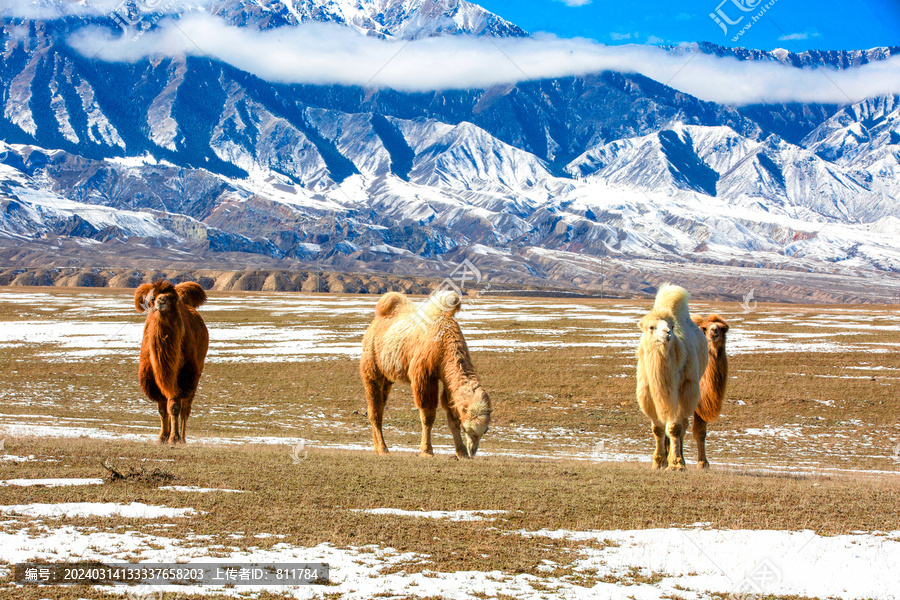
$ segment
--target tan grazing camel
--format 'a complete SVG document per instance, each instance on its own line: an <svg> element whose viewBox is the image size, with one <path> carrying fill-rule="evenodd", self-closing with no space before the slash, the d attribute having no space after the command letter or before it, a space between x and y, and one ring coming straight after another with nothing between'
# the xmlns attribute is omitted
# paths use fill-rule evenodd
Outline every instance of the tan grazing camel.
<svg viewBox="0 0 900 600"><path fill-rule="evenodd" d="M195 309L206 301L206 293L198 283L188 282L175 285L163 279L150 284L144 284L138 287L135 294L135 307L140 312L148 311L141 346L139 369L139 382L146 396L157 403L160 421L159 443L177 444L186 442L186 425L202 371L209 344L208 331L201 316Z"/></svg>
<svg viewBox="0 0 900 600"><path fill-rule="evenodd" d="M693 435L698 447L698 468L709 468L706 453L707 424L715 422L718 418L725 398L728 373L728 362L726 352L726 335L729 329L728 325L717 313L705 317L693 316L694 321L705 335L708 343L708 364L700 383L701 397L693 419Z"/></svg>
<svg viewBox="0 0 900 600"><path fill-rule="evenodd" d="M474 457L482 437L488 428L492 410L489 397L483 388L472 364L464 337L454 317L460 306L460 296L454 292L432 297L419 308L402 294L392 291L384 295L376 305L375 317L364 335L360 369L366 392L369 418L372 426L375 454L387 454L388 450L383 438L382 425L384 408L393 383L402 382L411 384L414 401L420 412L422 427L421 456L433 456L431 433L438 404L440 382L444 386L440 397L454 440L457 456L461 458Z"/></svg>
<svg viewBox="0 0 900 600"><path fill-rule="evenodd" d="M706 340L701 330L691 319L688 307L689 293L681 287L666 284L659 289L652 310L639 321L642 333L637 353L637 399L643 413L650 418L656 443L653 459L653 468L662 468L668 465L667 470L683 470L685 466L683 455L683 440L690 416L696 411L700 398L700 380L707 366L708 356Z"/></svg>

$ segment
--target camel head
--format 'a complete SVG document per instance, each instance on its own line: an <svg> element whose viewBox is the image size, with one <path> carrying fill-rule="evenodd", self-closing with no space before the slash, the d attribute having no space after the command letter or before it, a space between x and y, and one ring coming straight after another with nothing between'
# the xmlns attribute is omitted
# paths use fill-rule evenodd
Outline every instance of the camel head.
<svg viewBox="0 0 900 600"><path fill-rule="evenodd" d="M675 317L671 312L667 311L662 312L658 311L652 311L640 320L640 327L642 331L642 344L650 344L655 347L662 350L666 350L675 338Z"/></svg>
<svg viewBox="0 0 900 600"><path fill-rule="evenodd" d="M457 415L460 420L460 429L469 457L475 457L481 438L486 432L488 428L492 411L489 396L479 384L474 386L467 386L457 391L457 396L454 405L458 407Z"/></svg>
<svg viewBox="0 0 900 600"><path fill-rule="evenodd" d="M702 330L708 341L709 349L720 349L725 346L726 338L726 334L729 329L728 324L720 317L716 314L712 314L704 319L695 319L695 321Z"/></svg>
<svg viewBox="0 0 900 600"><path fill-rule="evenodd" d="M174 313L177 309L180 299L173 284L164 280L158 280L151 284L144 284L138 287L135 294L135 303L136 309L140 312L150 311L149 312L157 311L162 315L168 315Z"/></svg>

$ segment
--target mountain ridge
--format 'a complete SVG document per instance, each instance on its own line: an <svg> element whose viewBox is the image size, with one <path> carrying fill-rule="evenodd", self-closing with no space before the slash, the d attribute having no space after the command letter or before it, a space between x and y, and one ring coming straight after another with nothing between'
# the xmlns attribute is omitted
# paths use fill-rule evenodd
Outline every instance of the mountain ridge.
<svg viewBox="0 0 900 600"><path fill-rule="evenodd" d="M703 101L641 75L611 72L525 82L481 89L413 93L331 85L275 84L205 57L147 59L126 65L87 59L63 43L71 23L32 22L24 39L19 24L7 20L0 29L0 91L4 100L0 130L0 236L14 257L16 244L40 256L64 251L80 262L115 251L176 261L183 252L212 259L218 254L239 262L280 261L287 265L326 264L334 268L414 273L419 267L434 270L464 255L491 270L496 280L603 286L603 260L660 261L703 266L697 280L714 288L715 270L735 265L806 274L808 285L819 285L819 274L855 276L871 268L889 275L900 267L900 248L894 240L900 211L900 115L897 96L883 96L847 106L818 105L731 107ZM634 290L650 280L622 275ZM758 54L745 60L778 60ZM465 2L440 4L465 9Z"/></svg>

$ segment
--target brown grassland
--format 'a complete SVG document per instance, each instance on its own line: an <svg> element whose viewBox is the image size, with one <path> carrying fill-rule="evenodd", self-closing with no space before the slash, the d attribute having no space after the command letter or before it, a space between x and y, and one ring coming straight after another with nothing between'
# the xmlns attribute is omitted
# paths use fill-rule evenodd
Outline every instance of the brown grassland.
<svg viewBox="0 0 900 600"><path fill-rule="evenodd" d="M648 465L653 437L634 400L634 347L637 317L651 302L633 300L502 300L509 305L497 318L478 319L493 310L490 296L472 302L473 316L459 315L473 348L472 357L494 405L493 422L474 461L453 459L444 415L435 423L436 458L417 458L419 418L407 386L395 387L385 415L385 438L392 455L374 456L356 357L345 352L285 360L253 353L259 342L252 336L227 342L237 358L230 363L215 359L217 329L308 327L357 344L377 298L343 297L360 308L343 312L277 310L278 294L212 293L210 305L232 301L234 309L203 311L213 344L188 427L188 446L171 449L153 443L158 426L155 406L141 396L136 377L138 338L133 347L72 360L53 339L33 337L0 347L0 432L7 454L34 457L26 462L0 461L0 479L102 477L108 474L99 463L160 469L174 475L176 485L234 489L249 492L196 494L162 490L153 482L123 481L80 487L0 486L0 505L72 502L134 502L196 509L201 513L170 529L163 520L138 521L119 518L63 518L53 524L105 531L134 531L182 539L186 545L204 545L212 557L285 543L297 546L380 547L426 555L428 559L391 567L413 572L494 571L551 576L590 587L596 580L567 566L587 543L536 537L525 544L517 531L644 529L707 523L709 528L811 530L823 535L900 530L900 463L891 456L900 434L900 358L895 307L831 307L760 304L748 314L737 304L698 304L694 311L716 311L730 323L729 343L746 345L731 358L731 380L723 417L710 427L708 450L712 469L695 470L696 449L686 437L687 473L653 472ZM130 310L130 290L90 290L95 306L82 303L83 290L0 290L0 322L35 322L53 328L76 320L110 327L142 321ZM8 574L0 584L1 598L122 598L100 587L11 588ZM383 507L411 510L500 510L508 512L472 522L367 514L350 510ZM22 425L86 428L65 438L31 434ZM4 515L0 533L39 526L31 518ZM618 321L587 317L573 322L568 305L621 316ZM4 302L4 293L45 293L56 300ZM307 440L302 461L291 456L294 437ZM621 585L652 581L652 572L619 579ZM829 345L827 352L789 346L810 341ZM324 296L285 294L296 304ZM552 573L538 568L544 560L559 566ZM261 438L290 438L281 445Z"/></svg>

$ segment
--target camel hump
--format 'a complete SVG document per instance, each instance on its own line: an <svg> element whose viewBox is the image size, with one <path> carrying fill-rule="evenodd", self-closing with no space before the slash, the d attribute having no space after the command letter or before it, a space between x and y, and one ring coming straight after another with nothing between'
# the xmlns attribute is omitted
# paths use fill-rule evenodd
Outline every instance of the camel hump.
<svg viewBox="0 0 900 600"><path fill-rule="evenodd" d="M401 293L397 292L390 292L383 295L376 305L376 316L385 318L393 316L399 307L404 307L409 304L409 300Z"/></svg>
<svg viewBox="0 0 900 600"><path fill-rule="evenodd" d="M711 323L715 323L727 326L727 324L721 316L715 313L713 313L706 317L706 322Z"/></svg>
<svg viewBox="0 0 900 600"><path fill-rule="evenodd" d="M152 296L150 296L153 290L153 284L149 283L146 283L139 286L136 290L134 299L135 303L135 307L138 312L144 312L148 310L152 304Z"/></svg>
<svg viewBox="0 0 900 600"><path fill-rule="evenodd" d="M175 286L175 290L183 303L190 307L196 308L203 304L208 299L205 290L198 284L194 282L184 282Z"/></svg>
<svg viewBox="0 0 900 600"><path fill-rule="evenodd" d="M430 296L425 307L425 314L432 319L437 319L443 316L453 317L461 308L461 299L458 293L453 290L446 290L444 291L437 291Z"/></svg>
<svg viewBox="0 0 900 600"><path fill-rule="evenodd" d="M658 289L654 305L654 309L666 309L680 317L687 317L689 313L688 308L688 301L691 295L682 287L670 284L665 284Z"/></svg>

